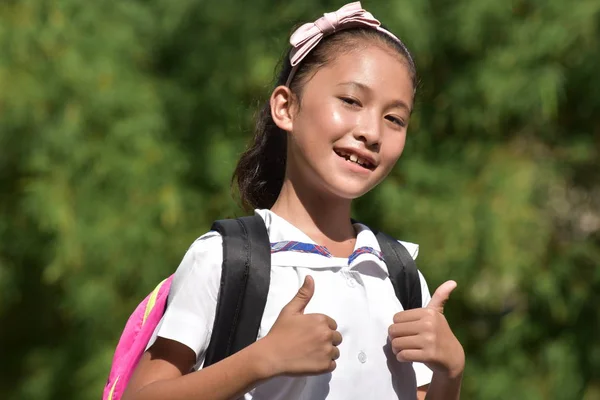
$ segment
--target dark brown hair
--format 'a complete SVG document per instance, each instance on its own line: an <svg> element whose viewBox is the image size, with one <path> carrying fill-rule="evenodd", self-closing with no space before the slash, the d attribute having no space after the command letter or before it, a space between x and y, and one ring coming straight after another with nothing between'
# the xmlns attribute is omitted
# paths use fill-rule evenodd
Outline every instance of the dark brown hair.
<svg viewBox="0 0 600 400"><path fill-rule="evenodd" d="M267 99L266 103L260 110L256 118L253 140L249 148L241 155L232 178L232 183L237 185L242 206L248 211L256 208L267 209L272 207L279 195L285 176L287 153L287 139L286 132L280 129L274 122L271 115L270 103ZM409 70L414 89L417 85L417 77L416 70L412 57L404 44L396 42L386 34L371 28L355 28L338 32L323 39L307 56L300 64L290 84L290 89L300 102L302 90L307 81L322 67L339 55L355 50L368 44L375 44L396 51ZM282 67L279 73L274 87L285 85L292 69L289 60L290 48L281 63Z"/></svg>

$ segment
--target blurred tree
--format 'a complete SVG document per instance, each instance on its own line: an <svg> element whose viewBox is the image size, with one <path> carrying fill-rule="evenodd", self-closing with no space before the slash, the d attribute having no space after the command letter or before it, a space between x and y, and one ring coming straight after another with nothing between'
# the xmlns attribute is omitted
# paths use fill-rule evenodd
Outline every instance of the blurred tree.
<svg viewBox="0 0 600 400"><path fill-rule="evenodd" d="M3 344L0 389L1 399L96 399L101 393L118 335L135 304L163 277L173 272L190 242L207 230L212 219L241 214L230 195L229 177L249 135L254 107L268 95L274 70L293 25L342 6L343 2L309 0L302 2L243 1L140 1L14 0L0 3L0 339ZM469 355L463 398L600 399L600 312L595 306L600 300L600 125L593 113L600 108L599 4L598 0L560 1L433 0L416 2L362 3L405 41L415 55L421 80L405 154L386 183L356 203L356 216L393 234L421 244L419 263L433 290L446 279L457 279L459 287L448 307L448 317Z"/></svg>

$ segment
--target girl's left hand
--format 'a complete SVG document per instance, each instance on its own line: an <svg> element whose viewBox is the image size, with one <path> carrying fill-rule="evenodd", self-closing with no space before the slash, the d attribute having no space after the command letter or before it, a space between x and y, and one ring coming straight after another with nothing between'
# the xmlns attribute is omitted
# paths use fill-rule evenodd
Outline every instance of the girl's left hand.
<svg viewBox="0 0 600 400"><path fill-rule="evenodd" d="M444 374L450 378L459 377L463 373L465 362L465 355L462 346L453 333L446 319L443 314L444 306L450 295L457 285L455 281L446 281L435 292L426 308L414 309L400 312L394 315L394 324L389 327L389 334L392 349L398 360L404 362L422 362L435 372Z"/></svg>

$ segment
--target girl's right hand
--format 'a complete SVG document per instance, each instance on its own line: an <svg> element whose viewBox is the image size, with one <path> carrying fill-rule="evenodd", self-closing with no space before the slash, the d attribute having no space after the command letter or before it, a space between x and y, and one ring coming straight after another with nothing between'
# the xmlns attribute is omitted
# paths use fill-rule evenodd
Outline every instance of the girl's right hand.
<svg viewBox="0 0 600 400"><path fill-rule="evenodd" d="M311 276L307 276L302 286L292 300L283 308L269 333L261 340L256 343L262 345L263 356L266 356L270 376L285 375L297 376L306 375L315 375L333 371L336 367L336 360L340 354L337 346L343 341L340 333L336 331L337 325L333 319L323 314L304 314L304 310L314 294L314 281Z"/></svg>

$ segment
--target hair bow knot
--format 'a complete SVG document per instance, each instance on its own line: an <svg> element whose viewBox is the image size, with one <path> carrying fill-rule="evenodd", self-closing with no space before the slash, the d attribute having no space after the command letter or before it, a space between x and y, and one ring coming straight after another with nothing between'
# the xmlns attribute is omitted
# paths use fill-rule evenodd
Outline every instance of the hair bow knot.
<svg viewBox="0 0 600 400"><path fill-rule="evenodd" d="M307 55L324 37L341 29L346 29L361 26L365 26L379 29L390 35L397 40L392 34L380 28L380 22L373 15L362 8L360 2L353 2L342 7L337 11L325 14L314 22L304 24L297 29L290 37L290 43L292 46L292 50L290 54L290 62L292 66L298 65Z"/></svg>

